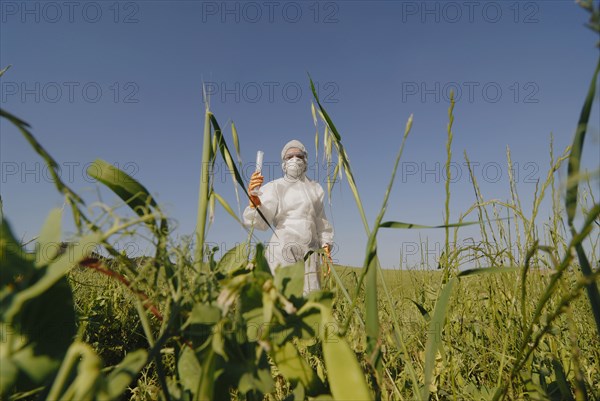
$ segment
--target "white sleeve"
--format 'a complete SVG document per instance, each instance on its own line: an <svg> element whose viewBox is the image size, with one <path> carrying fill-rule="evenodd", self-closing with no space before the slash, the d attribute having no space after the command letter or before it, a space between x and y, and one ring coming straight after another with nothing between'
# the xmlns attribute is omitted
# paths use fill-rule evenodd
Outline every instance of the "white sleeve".
<svg viewBox="0 0 600 401"><path fill-rule="evenodd" d="M275 217L279 203L276 188L273 182L268 182L265 186L261 188L262 193L259 197L262 204L258 207L269 223L273 226ZM267 230L268 226L258 213L256 208L254 208L247 206L243 213L243 223L248 227L254 226L255 229L262 230Z"/></svg>

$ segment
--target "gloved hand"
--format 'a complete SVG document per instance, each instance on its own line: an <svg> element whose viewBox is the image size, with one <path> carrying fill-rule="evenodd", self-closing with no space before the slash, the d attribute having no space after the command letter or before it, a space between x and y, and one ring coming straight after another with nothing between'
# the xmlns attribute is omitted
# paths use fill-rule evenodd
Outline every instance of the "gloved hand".
<svg viewBox="0 0 600 401"><path fill-rule="evenodd" d="M248 189L250 196L250 207L260 206L261 202L259 197L251 194L256 189L260 188L265 178L258 172L254 172L251 177Z"/></svg>
<svg viewBox="0 0 600 401"><path fill-rule="evenodd" d="M329 244L325 244L323 247L324 250L326 254L327 260L326 262L328 269L326 276L330 274L331 272L331 267L333 263L333 261L331 255L331 248Z"/></svg>

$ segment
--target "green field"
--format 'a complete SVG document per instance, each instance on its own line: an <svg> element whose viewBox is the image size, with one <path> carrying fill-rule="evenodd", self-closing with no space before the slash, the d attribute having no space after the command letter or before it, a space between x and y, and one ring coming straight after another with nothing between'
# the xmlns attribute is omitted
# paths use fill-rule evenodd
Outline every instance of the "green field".
<svg viewBox="0 0 600 401"><path fill-rule="evenodd" d="M379 304L382 343L380 347L383 369L381 380L377 381L373 372L368 373L370 363L363 329L359 319L353 319L346 337L365 372L368 382L383 400L415 400L414 389L406 364L408 358L413 365L418 379L423 382L425 345L430 334L439 335L443 348L436 356L431 390L435 399L463 399L484 400L492 398L496 388L509 374L525 330L519 309L519 273L510 273L462 278L455 287L449 303L445 326L440 331L433 331L428 323L440 290L442 275L440 271L402 271L382 270L399 319L398 326L408 354L402 351L394 338L394 326L389 305L384 302ZM569 305L569 310L553 322L529 359L525 363L507 397L511 399L569 399L568 394L575 395L574 382L582 379L590 399L598 399L600 383L600 346L588 300L580 297ZM86 268L73 270L70 277L81 322L82 339L93 346L108 365L117 364L129 351L148 346L136 311L134 297L124 287L108 277ZM144 400L158 399L159 383L154 366L150 366L131 386L133 390L123 399ZM530 316L553 275L550 270L533 271L529 279L525 308ZM314 341L296 342L302 357L318 372L326 370L323 358ZM578 276L578 272L568 272L549 303L548 310L554 310L568 293ZM290 394L290 385L276 367L272 366L275 387L270 399L283 399ZM336 270L349 291L354 292L360 269L336 266ZM348 308L340 289L334 285L333 310L338 322L348 316ZM167 352L161 357L168 375L175 375L175 358L172 352ZM151 318L152 331L158 331L160 321ZM235 397L244 398L232 390Z"/></svg>

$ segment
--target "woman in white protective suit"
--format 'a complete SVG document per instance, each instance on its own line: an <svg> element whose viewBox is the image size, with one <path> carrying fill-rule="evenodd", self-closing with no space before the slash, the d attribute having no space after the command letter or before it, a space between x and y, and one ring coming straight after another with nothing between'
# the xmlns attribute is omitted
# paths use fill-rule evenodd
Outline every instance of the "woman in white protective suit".
<svg viewBox="0 0 600 401"><path fill-rule="evenodd" d="M333 241L333 229L324 212L324 190L320 184L307 178L305 174L307 169L307 151L303 144L295 139L285 145L281 153L282 165L284 176L268 183L262 189L262 194L258 196L251 195L250 205L245 209L243 216L245 224L265 231L268 227L257 212L255 206L259 209L274 229L275 233L267 245L266 254L272 273L276 274L276 267L293 264L303 259L308 250L316 250L323 247L330 259L330 251ZM304 295L320 288L319 254L312 253L305 263ZM261 186L264 178L256 171L250 179L249 192Z"/></svg>

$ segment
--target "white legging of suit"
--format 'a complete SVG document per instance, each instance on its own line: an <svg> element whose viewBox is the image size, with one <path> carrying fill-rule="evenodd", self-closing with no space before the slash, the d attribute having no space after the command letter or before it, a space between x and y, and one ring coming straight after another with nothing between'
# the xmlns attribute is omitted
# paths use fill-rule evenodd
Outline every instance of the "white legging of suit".
<svg viewBox="0 0 600 401"><path fill-rule="evenodd" d="M275 233L266 245L266 257L272 272L275 276L277 267L293 264L303 259L305 254L310 250L315 250L325 245L333 243L333 228L326 217L324 209L324 191L320 183L310 180L303 174L297 178L293 178L288 175L270 182L262 187L260 210L274 229ZM320 279L320 255L314 253L305 261L305 269L304 294L321 288ZM260 230L267 230L268 226L253 207L247 207L244 211L243 216L244 224Z"/></svg>

